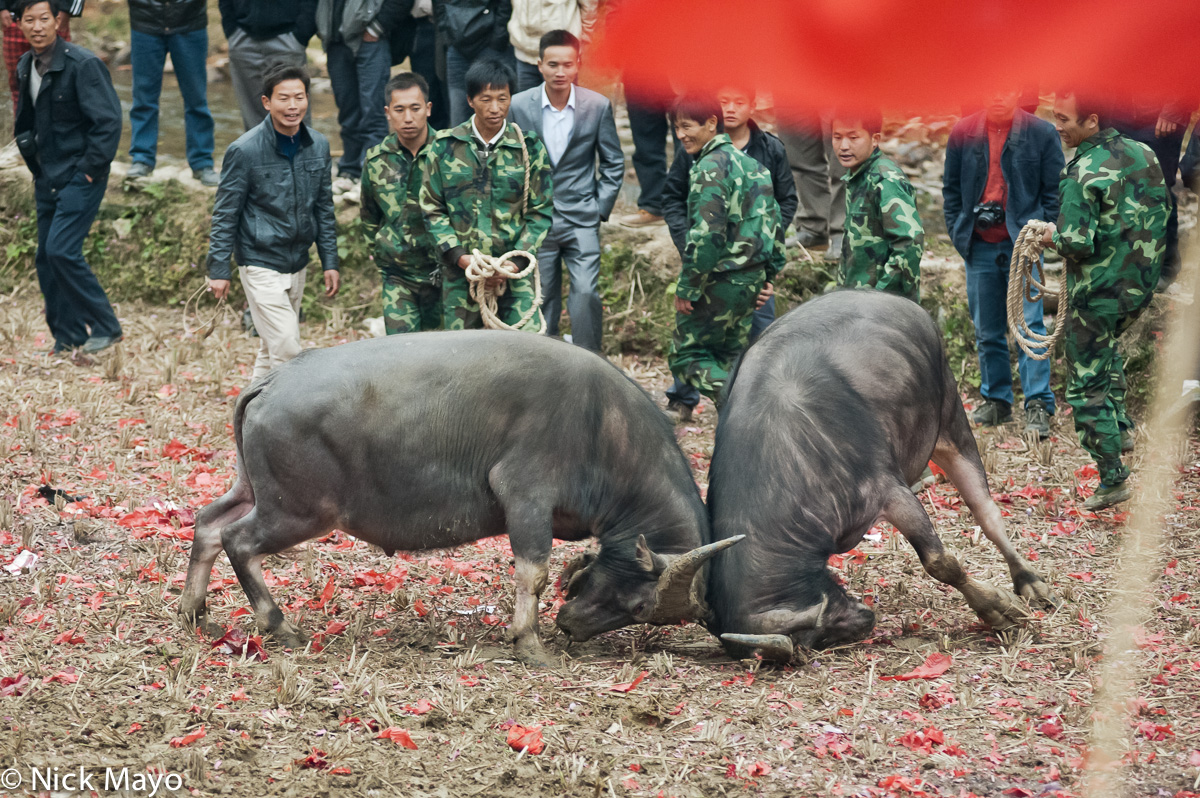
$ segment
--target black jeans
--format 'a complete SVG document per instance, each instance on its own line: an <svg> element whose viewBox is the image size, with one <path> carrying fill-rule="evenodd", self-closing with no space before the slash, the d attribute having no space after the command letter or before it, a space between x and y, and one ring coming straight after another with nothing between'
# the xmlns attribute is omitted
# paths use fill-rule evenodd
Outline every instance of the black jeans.
<svg viewBox="0 0 1200 798"><path fill-rule="evenodd" d="M108 175L103 174L90 183L82 172L78 172L64 187L55 190L45 181L35 181L38 233L38 245L35 261L36 271L45 302L46 321L59 347L81 346L89 336L120 336L122 330L104 291L83 256L82 247L97 213L107 185Z"/></svg>
<svg viewBox="0 0 1200 798"><path fill-rule="evenodd" d="M448 99L443 81L439 75L437 63L437 53L436 30L431 18L428 17L415 22L415 33L410 58L413 71L425 79L430 89L429 100L432 104L432 111L429 117L429 124L436 130L442 130L450 127L449 121L450 117Z"/></svg>
<svg viewBox="0 0 1200 798"><path fill-rule="evenodd" d="M626 102L634 148L634 153L631 159L640 185L639 208L657 216L663 215L662 194L666 181L667 172L666 139L670 133L665 106L659 102L639 96L626 87Z"/></svg>

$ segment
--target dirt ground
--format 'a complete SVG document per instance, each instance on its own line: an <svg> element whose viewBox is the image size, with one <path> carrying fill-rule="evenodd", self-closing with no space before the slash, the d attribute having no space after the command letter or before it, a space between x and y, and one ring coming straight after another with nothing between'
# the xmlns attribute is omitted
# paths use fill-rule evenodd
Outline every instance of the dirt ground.
<svg viewBox="0 0 1200 798"><path fill-rule="evenodd" d="M147 795L151 790L105 791L105 768L177 777L192 795L617 796L1021 796L1078 794L1087 747L1093 692L1124 519L1123 513L1082 514L1076 501L1097 483L1061 411L1050 443L1030 449L1015 425L978 435L993 487L1021 546L1065 603L1003 639L981 626L958 596L923 574L912 551L888 529L830 565L879 612L876 634L864 643L808 655L783 669L729 660L703 628L628 628L573 647L554 671L533 672L513 661L504 636L513 601L506 540L393 557L338 533L266 563L273 595L314 638L308 650L290 652L235 632L218 645L182 628L176 615L195 510L223 491L235 471L230 416L256 346L228 316L206 342L183 341L180 311L123 306L126 342L93 362L51 357L35 288L0 298L0 390L6 401L0 437L0 699L0 770L15 767L26 782L6 794L28 794L30 767L94 773L99 795ZM1195 564L1200 540L1200 444L1191 438L1164 549L1152 623L1140 637L1139 697L1128 720L1129 796L1192 796L1200 783L1200 585ZM1003 564L976 529L952 486L939 483L922 495L944 541L978 574L1002 583ZM229 629L255 635L243 593L222 557L209 586L212 614ZM713 411L706 403L697 423L679 431L702 488L711 451ZM625 358L620 364L659 398L669 378L662 362ZM336 345L364 334L335 326L304 331L313 345ZM564 652L551 620L562 595L549 590L541 626L552 652ZM554 574L580 544L560 544L554 550ZM930 678L895 679L927 663Z"/></svg>

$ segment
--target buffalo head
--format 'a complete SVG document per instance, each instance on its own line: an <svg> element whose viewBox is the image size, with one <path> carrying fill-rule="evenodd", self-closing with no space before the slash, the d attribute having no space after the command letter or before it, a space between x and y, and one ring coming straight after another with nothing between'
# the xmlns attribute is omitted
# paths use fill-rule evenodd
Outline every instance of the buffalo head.
<svg viewBox="0 0 1200 798"><path fill-rule="evenodd" d="M639 536L632 560L617 557L603 547L598 555L589 552L578 556L565 567L561 577L568 599L560 609L556 623L572 641L581 642L601 633L636 623L667 625L689 620L702 620L710 613L704 599L705 581L703 565L718 552L740 541L742 536L733 537L680 554L658 554L652 551L643 536Z"/></svg>

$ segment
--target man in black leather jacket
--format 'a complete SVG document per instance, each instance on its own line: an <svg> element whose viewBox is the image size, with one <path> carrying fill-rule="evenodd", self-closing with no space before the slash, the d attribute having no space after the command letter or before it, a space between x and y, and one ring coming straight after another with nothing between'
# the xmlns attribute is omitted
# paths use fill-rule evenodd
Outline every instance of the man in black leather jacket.
<svg viewBox="0 0 1200 798"><path fill-rule="evenodd" d="M54 353L81 347L85 353L99 352L121 339L122 330L103 289L83 257L82 246L100 205L121 134L121 108L106 67L92 52L57 37L57 15L62 9L57 0L19 0L13 13L32 49L18 63L19 102L14 130L18 147L34 177L38 228L38 245L35 264L45 303L46 320L55 339Z"/></svg>
<svg viewBox="0 0 1200 798"><path fill-rule="evenodd" d="M210 288L219 300L228 295L231 279L231 258L237 261L240 278L261 343L253 374L256 378L300 353L299 312L310 248L315 241L324 272L326 297L333 297L339 289L338 255L331 178L331 156L327 138L304 123L310 86L308 71L302 66L277 65L267 73L261 98L269 117L239 138L226 150L212 216L207 267Z"/></svg>
<svg viewBox="0 0 1200 798"><path fill-rule="evenodd" d="M202 0L129 0L133 86L133 102L130 114L132 131L130 153L133 164L128 174L130 178L145 177L153 171L156 162L159 106L165 61L169 52L184 106L187 159L196 179L206 186L217 186L217 175L213 168L214 124L207 105L207 61L208 46L206 2Z"/></svg>

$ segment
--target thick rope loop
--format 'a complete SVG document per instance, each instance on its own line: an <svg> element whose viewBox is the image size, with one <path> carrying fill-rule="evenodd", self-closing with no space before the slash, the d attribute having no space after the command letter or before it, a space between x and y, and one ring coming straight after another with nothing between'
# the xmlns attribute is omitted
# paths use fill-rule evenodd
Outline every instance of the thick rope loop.
<svg viewBox="0 0 1200 798"><path fill-rule="evenodd" d="M476 249L472 251L471 259L465 271L469 285L470 297L479 307L484 326L489 329L521 330L536 324L530 331L545 332L545 321L541 310L542 294L537 260L532 253L520 250L509 251L498 257L488 256ZM509 281L525 277L531 275L535 293L533 304L514 325L507 324L499 316L498 300L507 290ZM524 257L529 261L525 269L519 269L513 261L512 257ZM504 277L494 288L487 284L494 277Z"/></svg>
<svg viewBox="0 0 1200 798"><path fill-rule="evenodd" d="M1047 295L1048 288L1041 257L1045 247L1041 239L1050 225L1042 221L1032 219L1022 229L1013 247L1007 298L1007 310L1009 329L1014 339L1029 358L1039 361L1049 359L1065 325L1068 304L1065 275L1060 284L1057 316L1054 331L1049 334L1041 334L1030 329L1024 318L1024 301L1035 302Z"/></svg>

